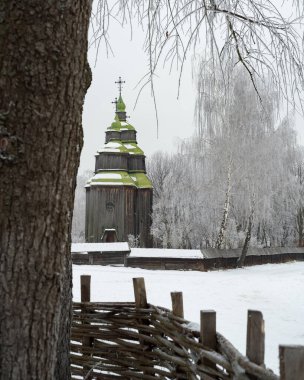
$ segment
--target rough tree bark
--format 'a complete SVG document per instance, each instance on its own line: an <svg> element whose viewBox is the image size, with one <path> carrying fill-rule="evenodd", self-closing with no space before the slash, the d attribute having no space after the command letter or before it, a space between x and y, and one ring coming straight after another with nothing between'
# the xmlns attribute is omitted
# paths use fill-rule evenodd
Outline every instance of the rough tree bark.
<svg viewBox="0 0 304 380"><path fill-rule="evenodd" d="M19 379L69 379L69 361L68 356L71 289L70 233L75 181L83 139L81 121L84 97L91 80L90 70L87 61L87 35L92 0L50 0L46 1L32 0L2 0L0 4L0 209L0 380Z"/></svg>

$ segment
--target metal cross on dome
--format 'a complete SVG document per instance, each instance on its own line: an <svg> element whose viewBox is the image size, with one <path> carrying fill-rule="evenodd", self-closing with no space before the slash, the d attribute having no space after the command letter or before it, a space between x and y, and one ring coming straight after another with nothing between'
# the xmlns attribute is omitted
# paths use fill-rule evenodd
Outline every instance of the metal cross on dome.
<svg viewBox="0 0 304 380"><path fill-rule="evenodd" d="M117 112L117 105L118 101L117 96L114 101L110 102L113 104L115 104L115 109Z"/></svg>
<svg viewBox="0 0 304 380"><path fill-rule="evenodd" d="M118 84L119 94L119 96L121 96L122 86L125 82L124 80L123 82L121 77L119 77L118 81L115 81L116 84Z"/></svg>

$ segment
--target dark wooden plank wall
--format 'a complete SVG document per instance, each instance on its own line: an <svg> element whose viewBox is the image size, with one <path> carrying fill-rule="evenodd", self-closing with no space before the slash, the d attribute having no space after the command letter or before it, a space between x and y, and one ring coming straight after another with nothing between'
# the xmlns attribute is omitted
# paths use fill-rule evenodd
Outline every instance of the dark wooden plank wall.
<svg viewBox="0 0 304 380"><path fill-rule="evenodd" d="M266 264L277 263L282 263L292 261L304 261L304 252L286 252L282 253L274 253L266 255L265 254L257 255L251 255L246 257L245 262L245 266L249 266ZM237 259L237 257L219 257L215 258L203 258L205 270L210 270L235 268Z"/></svg>
<svg viewBox="0 0 304 380"><path fill-rule="evenodd" d="M204 265L204 259L188 258L173 258L137 257L127 257L126 264L129 267L148 269L186 270L196 270L203 271L205 270Z"/></svg>
<svg viewBox="0 0 304 380"><path fill-rule="evenodd" d="M73 264L82 265L86 265L90 264L97 265L126 265L126 256L129 254L126 252L106 252L102 253L98 252L91 252L87 254L75 253L72 254L72 258Z"/></svg>
<svg viewBox="0 0 304 380"><path fill-rule="evenodd" d="M103 233L105 229L115 228L117 233L118 241L127 241L127 236L130 232L135 230L135 214L134 212L136 191L136 187L120 186L91 186L89 199L87 199L87 229L86 242L100 242ZM114 204L114 209L109 209L106 205L110 202Z"/></svg>
<svg viewBox="0 0 304 380"><path fill-rule="evenodd" d="M138 189L137 196L137 203L136 201L137 211L136 209L137 216L136 220L137 224L136 227L137 235L140 236L140 246L149 248L153 246L153 241L152 237L150 233L150 227L152 223L152 211L153 193L153 189Z"/></svg>
<svg viewBox="0 0 304 380"><path fill-rule="evenodd" d="M145 162L145 156L139 155L130 155L128 161L128 170L131 171L141 171L145 172L146 171Z"/></svg>
<svg viewBox="0 0 304 380"><path fill-rule="evenodd" d="M120 134L120 138L122 141L135 142L136 142L136 136L137 132L133 130L128 130L124 131L121 131Z"/></svg>
<svg viewBox="0 0 304 380"><path fill-rule="evenodd" d="M122 153L118 154L112 153L103 153L96 157L95 173L99 170L107 169L112 170L110 169L121 170L128 170L128 153Z"/></svg>
<svg viewBox="0 0 304 380"><path fill-rule="evenodd" d="M114 139L119 140L120 138L120 132L118 131L106 131L106 140L105 138L106 143L110 141L112 138L112 140Z"/></svg>
<svg viewBox="0 0 304 380"><path fill-rule="evenodd" d="M90 191L90 187L86 187L85 189L86 193L86 198L85 215L85 241L87 242L89 238L89 214L89 207Z"/></svg>
<svg viewBox="0 0 304 380"><path fill-rule="evenodd" d="M117 256L117 252L111 253L94 253L94 264L108 265L113 264L122 264L125 259L125 266L145 269L180 270L192 270L203 271L235 268L237 258L233 257L207 258L181 258L151 257L128 257L128 253L124 252ZM304 261L304 250L301 252L291 252L275 254L248 256L245 261L246 266L258 265L270 263L282 263L290 261ZM72 256L73 263L78 264L84 264L93 263L89 256L93 254L83 254L73 253ZM103 258L98 257L103 255ZM125 258L121 259L123 255Z"/></svg>
<svg viewBox="0 0 304 380"><path fill-rule="evenodd" d="M125 210L126 211L122 212L121 218L124 218L124 227L123 236L122 240L118 240L121 241L128 241L128 235L136 235L136 216L135 212L136 210L136 206L137 188L133 187L125 187L124 196Z"/></svg>
<svg viewBox="0 0 304 380"><path fill-rule="evenodd" d="M126 186L93 186L87 188L86 211L86 229L85 234L87 242L100 242L104 229L115 228L117 233L118 241L128 241L128 235L140 236L140 245L143 247L152 247L152 238L150 234L151 218L153 194L153 189L138 189L134 187ZM115 207L111 210L107 207L107 203L113 203Z"/></svg>

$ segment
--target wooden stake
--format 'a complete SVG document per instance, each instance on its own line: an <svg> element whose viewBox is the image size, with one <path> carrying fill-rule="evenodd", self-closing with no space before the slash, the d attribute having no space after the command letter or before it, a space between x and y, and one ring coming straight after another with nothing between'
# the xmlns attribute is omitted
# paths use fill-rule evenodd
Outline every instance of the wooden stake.
<svg viewBox="0 0 304 380"><path fill-rule="evenodd" d="M178 317L184 318L183 301L183 293L181 292L171 292L172 310L173 315L177 316ZM188 378L187 377L187 373L178 366L176 366L176 380Z"/></svg>
<svg viewBox="0 0 304 380"><path fill-rule="evenodd" d="M81 302L90 302L90 296L91 280L91 276L89 275L81 275Z"/></svg>
<svg viewBox="0 0 304 380"><path fill-rule="evenodd" d="M295 346L279 346L280 368L280 380L304 380L304 346L299 346L293 345Z"/></svg>
<svg viewBox="0 0 304 380"><path fill-rule="evenodd" d="M202 310L200 313L200 335L201 343L208 348L213 349L211 350L216 350L217 343L216 336L216 312L213 310ZM207 359L204 358L202 362L206 365L212 368L216 368L216 365ZM211 380L210 376L206 375L201 379L207 380Z"/></svg>
<svg viewBox="0 0 304 380"><path fill-rule="evenodd" d="M216 350L216 312L213 310L202 310L200 313L200 331L201 343L207 347L211 349Z"/></svg>
<svg viewBox="0 0 304 380"><path fill-rule="evenodd" d="M135 302L136 308L147 308L148 306L146 293L145 282L143 277L139 277L141 278L133 278L133 285L135 298ZM139 342L141 345L143 350L147 352L151 350L150 344L143 339L145 338L141 338L140 337ZM149 321L145 319L139 319L139 323L145 325L149 325ZM138 332L141 334L149 336L149 333L144 332L139 329L138 328ZM144 375L148 375L149 373L150 372L144 371L143 372ZM149 367L153 368L153 365L149 366Z"/></svg>
<svg viewBox="0 0 304 380"><path fill-rule="evenodd" d="M173 315L183 318L184 318L183 299L183 293L181 292L171 292L172 310Z"/></svg>
<svg viewBox="0 0 304 380"><path fill-rule="evenodd" d="M262 313L259 311L252 310L248 310L247 323L247 338L246 351L246 355L250 361L258 365L264 365L265 341L265 336L264 321ZM257 377L251 375L250 378L252 380L258 380Z"/></svg>
<svg viewBox="0 0 304 380"><path fill-rule="evenodd" d="M135 303L137 308L146 308L147 306L147 299L145 286L145 282L143 277L139 277L141 278L133 278L133 283L135 299Z"/></svg>
<svg viewBox="0 0 304 380"><path fill-rule="evenodd" d="M265 336L264 321L262 313L259 311L252 310L248 310L247 325L247 336L246 355L250 360L256 364L260 365L264 364L265 340Z"/></svg>
<svg viewBox="0 0 304 380"><path fill-rule="evenodd" d="M81 302L90 302L91 277L90 275L81 275L80 281L81 283ZM92 347L94 339L90 337L83 337L82 341L82 345L85 347ZM86 378L87 380L91 380L92 379L92 375L90 374L91 368L90 366L84 364L83 369L87 374ZM90 359L90 355L87 355L83 354L84 360L89 361ZM87 308L83 307L83 312L86 313L86 309Z"/></svg>

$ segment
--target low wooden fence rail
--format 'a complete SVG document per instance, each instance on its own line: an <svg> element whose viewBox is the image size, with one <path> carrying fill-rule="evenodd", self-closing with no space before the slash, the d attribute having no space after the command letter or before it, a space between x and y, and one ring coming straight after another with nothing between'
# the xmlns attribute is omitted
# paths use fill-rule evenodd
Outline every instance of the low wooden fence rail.
<svg viewBox="0 0 304 380"><path fill-rule="evenodd" d="M264 322L262 314L258 311L248 310L246 357L242 355L225 337L216 332L216 313L212 310L202 310L200 316L200 327L196 328L194 324L184 319L182 292L171 292L172 311L162 307L157 307L147 303L144 278L133 278L135 302L107 303L90 302L90 276L81 276L81 302L73 303L73 318L71 336L71 365L72 379L82 379L86 380L101 379L107 380L132 379L150 380L155 379L210 379L224 380L228 379L245 380L304 380L304 347L296 346L279 346L280 366L280 377L264 366Z"/></svg>

